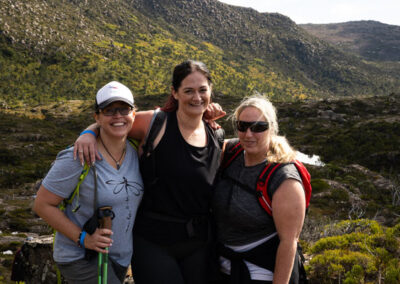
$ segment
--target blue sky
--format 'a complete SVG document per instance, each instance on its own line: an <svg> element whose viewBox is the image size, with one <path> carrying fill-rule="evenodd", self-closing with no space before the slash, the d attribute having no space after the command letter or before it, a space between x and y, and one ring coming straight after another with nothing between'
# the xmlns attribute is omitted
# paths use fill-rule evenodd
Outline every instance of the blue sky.
<svg viewBox="0 0 400 284"><path fill-rule="evenodd" d="M298 24L311 23L337 23L350 21L367 20L373 20L388 24L400 26L400 0L218 0L236 6L250 7L261 12L277 12L289 17Z"/></svg>

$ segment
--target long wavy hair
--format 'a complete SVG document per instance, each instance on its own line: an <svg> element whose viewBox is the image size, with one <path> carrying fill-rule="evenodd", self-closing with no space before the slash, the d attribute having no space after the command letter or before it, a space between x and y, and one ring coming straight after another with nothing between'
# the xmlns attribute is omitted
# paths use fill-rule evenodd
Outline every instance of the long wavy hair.
<svg viewBox="0 0 400 284"><path fill-rule="evenodd" d="M235 110L232 119L234 123L238 120L240 115L245 108L249 107L253 107L259 110L269 125L269 133L270 137L269 141L268 150L265 157L269 162L276 163L285 163L290 162L294 160L296 156L296 152L290 145L286 138L278 135L279 129L277 118L276 110L272 103L265 97L260 95L255 95L248 97L244 98L240 104Z"/></svg>

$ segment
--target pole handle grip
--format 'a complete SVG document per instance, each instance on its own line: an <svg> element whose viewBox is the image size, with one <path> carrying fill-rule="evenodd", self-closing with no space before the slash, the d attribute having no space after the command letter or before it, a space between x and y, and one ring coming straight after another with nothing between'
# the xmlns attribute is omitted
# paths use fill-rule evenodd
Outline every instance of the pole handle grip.
<svg viewBox="0 0 400 284"><path fill-rule="evenodd" d="M112 220L114 216L114 214L111 206L106 206L99 208L99 214L100 220L99 218L100 228L104 228L109 229L111 230L112 226Z"/></svg>

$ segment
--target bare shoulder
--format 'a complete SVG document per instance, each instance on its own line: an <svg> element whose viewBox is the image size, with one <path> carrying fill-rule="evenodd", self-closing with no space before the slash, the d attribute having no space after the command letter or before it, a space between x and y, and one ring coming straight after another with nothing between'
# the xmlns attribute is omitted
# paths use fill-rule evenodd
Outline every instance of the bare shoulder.
<svg viewBox="0 0 400 284"><path fill-rule="evenodd" d="M148 131L150 123L152 119L154 112L154 110L150 110L146 111L140 111L136 113L135 120L131 130L128 135L132 138L140 140L144 139Z"/></svg>

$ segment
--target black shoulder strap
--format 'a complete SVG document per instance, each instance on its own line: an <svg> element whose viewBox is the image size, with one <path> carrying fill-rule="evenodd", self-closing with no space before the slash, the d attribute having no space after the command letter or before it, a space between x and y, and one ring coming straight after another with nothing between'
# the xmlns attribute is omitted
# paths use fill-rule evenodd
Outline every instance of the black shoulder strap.
<svg viewBox="0 0 400 284"><path fill-rule="evenodd" d="M143 150L142 157L145 157L153 152L154 148L153 147L153 143L155 139L159 133L166 119L167 115L167 113L163 111L158 108L154 112L154 114L152 120L150 124L150 128L146 138L145 144L142 146Z"/></svg>
<svg viewBox="0 0 400 284"><path fill-rule="evenodd" d="M225 132L223 128L218 128L220 129L214 130L214 134L217 139L219 145L221 149L222 149L224 142L225 136Z"/></svg>

